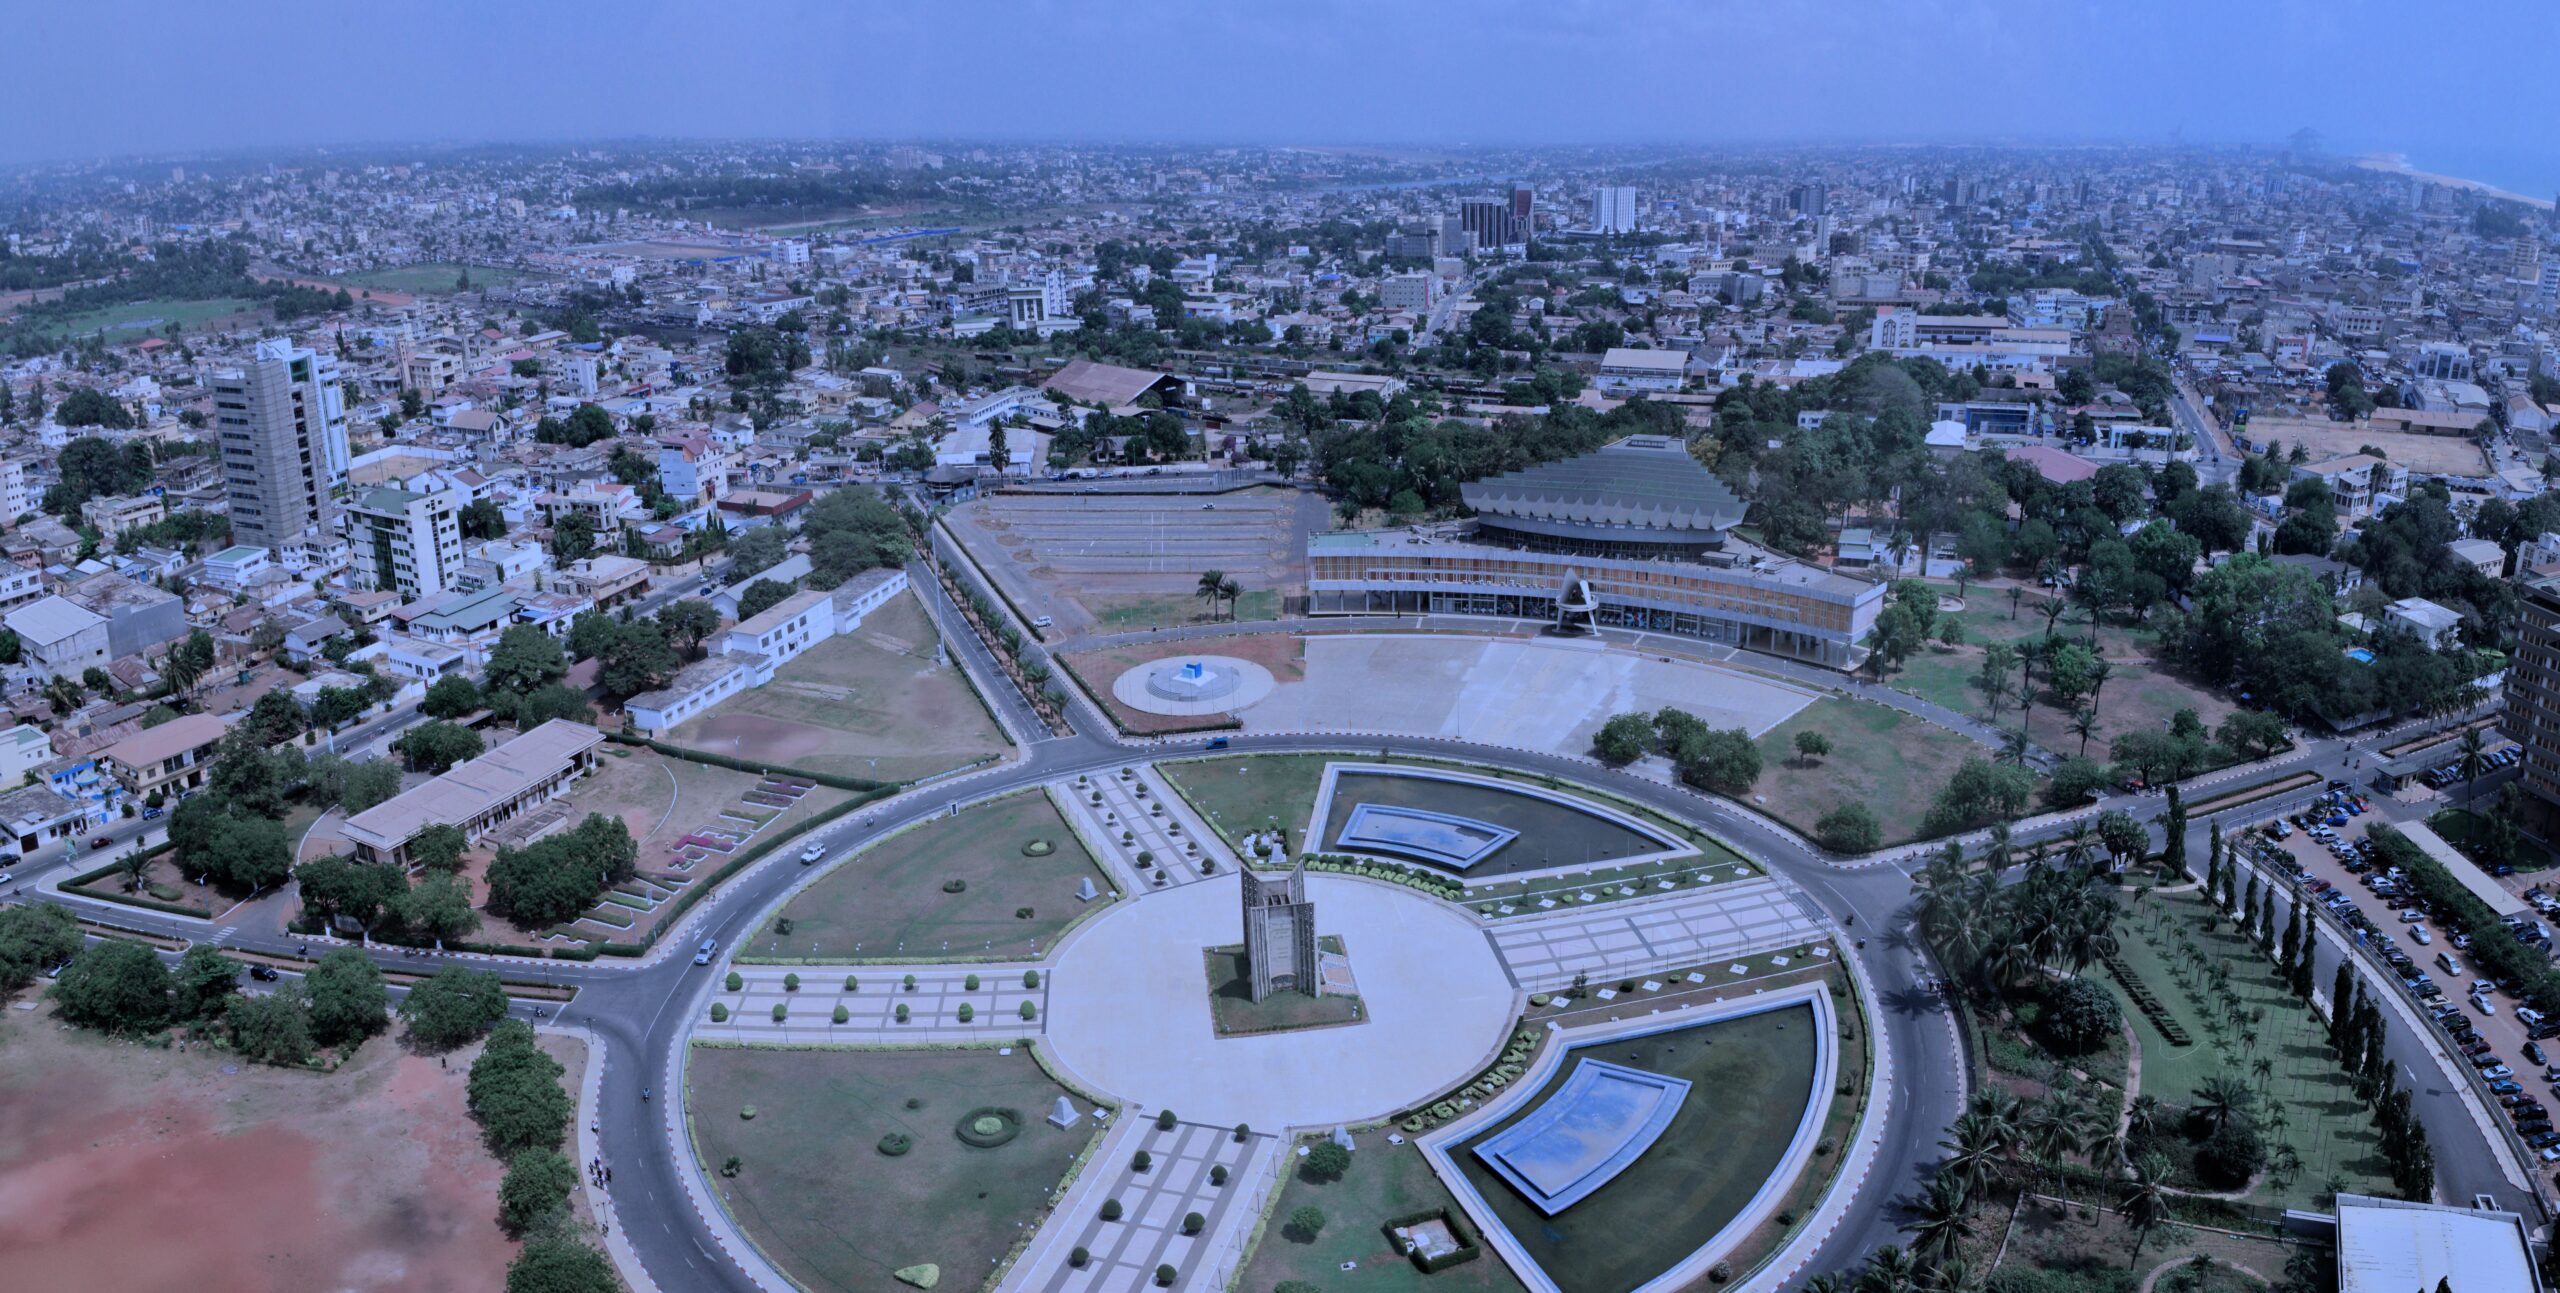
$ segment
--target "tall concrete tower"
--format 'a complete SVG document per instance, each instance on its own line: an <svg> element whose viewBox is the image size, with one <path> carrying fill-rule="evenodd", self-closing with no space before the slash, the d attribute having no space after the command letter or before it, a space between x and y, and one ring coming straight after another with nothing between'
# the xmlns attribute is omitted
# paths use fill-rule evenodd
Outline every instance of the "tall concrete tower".
<svg viewBox="0 0 2560 1293"><path fill-rule="evenodd" d="M333 531L336 519L332 491L346 480L349 469L347 416L333 358L278 338L259 342L247 367L215 373L216 421L235 543L266 547L281 561L285 547L315 531Z"/></svg>
<svg viewBox="0 0 2560 1293"><path fill-rule="evenodd" d="M1248 865L1240 869L1244 950L1251 998L1258 1003L1282 988L1313 996L1322 995L1313 907L1306 894L1303 853L1286 877L1265 880Z"/></svg>

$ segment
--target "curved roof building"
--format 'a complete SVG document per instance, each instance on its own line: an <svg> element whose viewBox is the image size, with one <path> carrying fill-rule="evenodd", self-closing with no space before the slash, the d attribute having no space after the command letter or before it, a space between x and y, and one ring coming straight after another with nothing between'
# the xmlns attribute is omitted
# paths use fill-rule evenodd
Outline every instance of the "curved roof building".
<svg viewBox="0 0 2560 1293"><path fill-rule="evenodd" d="M1727 531L1744 517L1746 507L1723 482L1692 458L1678 439L1661 436L1630 436L1591 453L1463 485L1461 498L1477 515L1479 532L1537 549L1632 557L1692 555L1723 547Z"/></svg>

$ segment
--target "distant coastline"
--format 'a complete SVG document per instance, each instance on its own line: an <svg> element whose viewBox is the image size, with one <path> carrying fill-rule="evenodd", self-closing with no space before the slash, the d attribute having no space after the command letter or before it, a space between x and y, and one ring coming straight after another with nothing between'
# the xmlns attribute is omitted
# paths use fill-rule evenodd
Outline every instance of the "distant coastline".
<svg viewBox="0 0 2560 1293"><path fill-rule="evenodd" d="M2554 201L2550 198L2537 198L2482 182L2418 170L2410 166L2404 154L2386 152L2370 154L2358 159L2355 164L2360 168L2404 176L2457 189L2466 190L2544 210L2554 209Z"/></svg>

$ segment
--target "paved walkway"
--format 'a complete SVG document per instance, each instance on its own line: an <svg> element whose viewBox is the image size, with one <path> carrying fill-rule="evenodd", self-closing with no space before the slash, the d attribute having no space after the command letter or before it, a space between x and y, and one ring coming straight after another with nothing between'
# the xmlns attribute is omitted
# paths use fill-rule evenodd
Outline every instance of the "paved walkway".
<svg viewBox="0 0 2560 1293"><path fill-rule="evenodd" d="M1255 1132L1239 1142L1232 1128L1183 1121L1164 1131L1150 1118L1129 1114L1120 1117L1025 1254L999 1286L1000 1293L1108 1293L1154 1287L1155 1271L1170 1264L1179 1272L1173 1288L1183 1292L1224 1288L1226 1272L1256 1223L1273 1156L1284 1152L1278 1136ZM1101 1220L1102 1203L1112 1198L1122 1203L1120 1221ZM1198 1212L1205 1222L1198 1235L1182 1234L1184 1218ZM1078 1270L1067 1259L1079 1247L1090 1253L1089 1264ZM1151 1155L1149 1170L1138 1172L1132 1165L1139 1151ZM1211 1184L1214 1168L1225 1169L1224 1184Z"/></svg>
<svg viewBox="0 0 2560 1293"><path fill-rule="evenodd" d="M1043 1030L1054 978L1030 962L937 966L878 965L736 966L742 987L715 991L711 1001L729 1008L727 1023L699 1022L695 1033L703 1039L797 1044L868 1045L887 1043L946 1044L956 1041L1034 1036ZM786 1018L777 1022L771 1015L777 1004L786 1008ZM800 989L788 989L785 978L798 974ZM834 1023L834 1010L844 1007L847 1020ZM958 1018L963 1004L972 1010L969 1022ZM1027 974L1039 973L1037 985L1026 984ZM1028 1020L1020 1013L1026 1003L1034 1012Z"/></svg>
<svg viewBox="0 0 2560 1293"><path fill-rule="evenodd" d="M1232 872L1236 860L1217 836L1192 811L1179 794L1171 793L1151 765L1132 763L1137 770L1132 779L1104 773L1090 774L1081 786L1069 779L1053 784L1054 798L1063 805L1125 892L1140 893L1196 882L1211 874ZM1148 853L1151 865L1139 866L1138 854ZM1210 872L1202 872L1203 860L1212 864Z"/></svg>
<svg viewBox="0 0 2560 1293"><path fill-rule="evenodd" d="M1826 932L1786 890L1763 876L1649 899L1632 899L1591 908L1561 907L1555 914L1510 919L1490 928L1490 937L1509 974L1526 990L1550 990L1570 985L1578 974L1596 980L1617 979L1716 962L1828 937Z"/></svg>

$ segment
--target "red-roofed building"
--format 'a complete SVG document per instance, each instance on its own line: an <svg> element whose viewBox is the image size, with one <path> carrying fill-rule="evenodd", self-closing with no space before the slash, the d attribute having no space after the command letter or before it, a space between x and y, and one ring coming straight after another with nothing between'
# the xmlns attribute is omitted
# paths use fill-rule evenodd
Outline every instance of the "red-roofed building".
<svg viewBox="0 0 2560 1293"><path fill-rule="evenodd" d="M2032 467L2048 482L2058 485L2093 479L2098 470L2096 465L2063 451L2042 445L2027 445L2006 449L2008 459L2022 462Z"/></svg>

